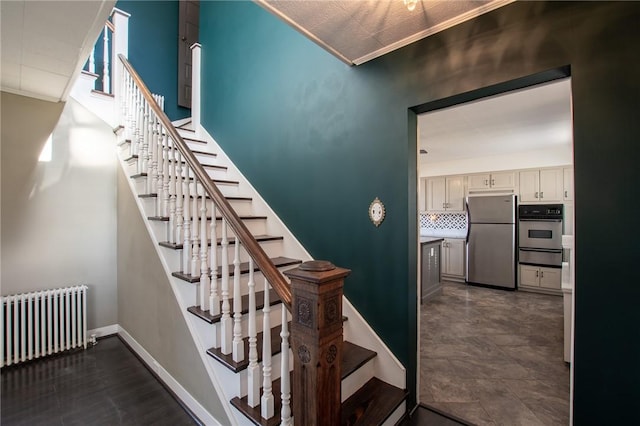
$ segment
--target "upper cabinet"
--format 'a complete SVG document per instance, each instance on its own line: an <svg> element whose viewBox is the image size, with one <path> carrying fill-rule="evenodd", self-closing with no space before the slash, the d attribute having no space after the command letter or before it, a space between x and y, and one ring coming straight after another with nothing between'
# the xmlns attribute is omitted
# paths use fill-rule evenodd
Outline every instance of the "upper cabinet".
<svg viewBox="0 0 640 426"><path fill-rule="evenodd" d="M490 190L488 189L497 190L512 190L515 188L516 180L516 172L495 172L493 173L486 173L470 175L468 177L468 191Z"/></svg>
<svg viewBox="0 0 640 426"><path fill-rule="evenodd" d="M519 174L520 203L530 202L563 202L563 195L564 185L563 181L564 175L562 168L547 169L522 171Z"/></svg>
<svg viewBox="0 0 640 426"><path fill-rule="evenodd" d="M464 210L464 176L451 176L445 177L428 178L426 181L426 210L429 212L460 211Z"/></svg>
<svg viewBox="0 0 640 426"><path fill-rule="evenodd" d="M563 169L563 188L564 186L563 195L563 201L572 201L574 196L573 170L573 168L568 167Z"/></svg>

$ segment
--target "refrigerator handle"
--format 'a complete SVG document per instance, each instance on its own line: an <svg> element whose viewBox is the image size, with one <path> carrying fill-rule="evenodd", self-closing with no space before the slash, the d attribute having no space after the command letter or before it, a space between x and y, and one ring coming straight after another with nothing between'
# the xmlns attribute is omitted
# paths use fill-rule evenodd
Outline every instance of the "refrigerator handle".
<svg viewBox="0 0 640 426"><path fill-rule="evenodd" d="M469 237L471 225L471 220L469 208L468 197L465 200L465 207L467 223L467 232L465 240L466 243L470 242L469 241Z"/></svg>

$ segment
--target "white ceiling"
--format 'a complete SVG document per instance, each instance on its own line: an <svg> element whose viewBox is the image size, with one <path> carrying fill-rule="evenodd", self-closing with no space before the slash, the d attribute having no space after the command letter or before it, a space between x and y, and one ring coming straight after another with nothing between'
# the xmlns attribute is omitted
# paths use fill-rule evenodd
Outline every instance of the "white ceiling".
<svg viewBox="0 0 640 426"><path fill-rule="evenodd" d="M414 11L409 11L402 0L255 0L261 6L282 19L346 63L358 65L423 38L483 14L514 1L515 0L418 0Z"/></svg>
<svg viewBox="0 0 640 426"><path fill-rule="evenodd" d="M51 101L64 101L70 90L72 84L87 58L115 3L115 0L71 1L49 1L4 0L0 2L0 58L0 90Z"/></svg>
<svg viewBox="0 0 640 426"><path fill-rule="evenodd" d="M420 149L426 150L428 154L420 154L420 162L424 164L437 163L503 154L533 151L572 145L571 87L569 78L549 83L423 114L418 117L418 133Z"/></svg>

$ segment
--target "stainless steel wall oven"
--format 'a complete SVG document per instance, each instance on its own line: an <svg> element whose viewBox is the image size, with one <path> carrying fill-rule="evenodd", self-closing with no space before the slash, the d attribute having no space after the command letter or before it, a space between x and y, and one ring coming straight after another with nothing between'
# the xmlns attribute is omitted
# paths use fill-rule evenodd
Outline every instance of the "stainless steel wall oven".
<svg viewBox="0 0 640 426"><path fill-rule="evenodd" d="M519 263L553 267L562 267L562 262L563 204L548 204L546 205L519 205Z"/></svg>

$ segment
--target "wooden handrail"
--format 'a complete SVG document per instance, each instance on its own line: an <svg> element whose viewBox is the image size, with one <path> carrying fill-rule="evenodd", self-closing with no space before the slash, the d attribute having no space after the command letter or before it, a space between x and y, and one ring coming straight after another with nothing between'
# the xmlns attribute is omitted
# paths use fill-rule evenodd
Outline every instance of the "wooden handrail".
<svg viewBox="0 0 640 426"><path fill-rule="evenodd" d="M213 201L249 255L276 292L289 311L291 311L292 293L287 281L270 259L228 202L208 175L164 112L155 101L151 93L138 74L124 55L120 54L118 56L154 112L157 116L168 134L173 140L186 162L194 172L207 194Z"/></svg>

